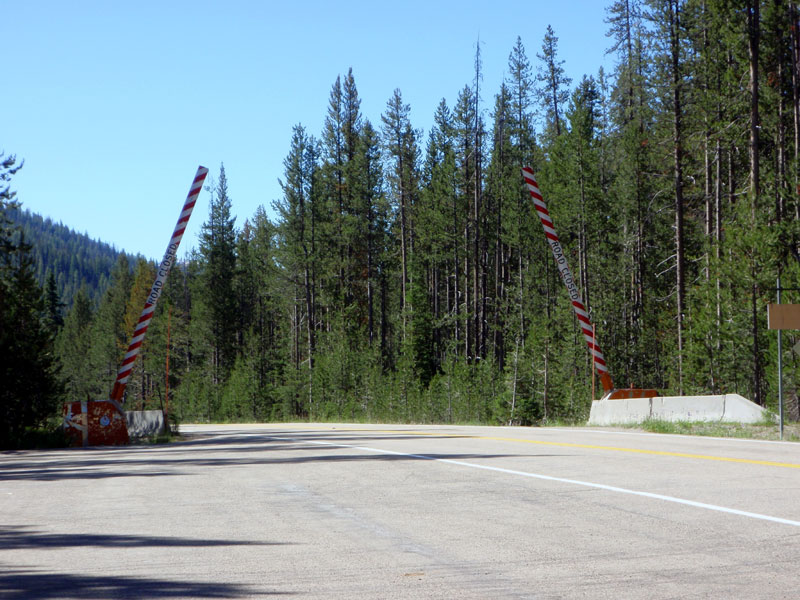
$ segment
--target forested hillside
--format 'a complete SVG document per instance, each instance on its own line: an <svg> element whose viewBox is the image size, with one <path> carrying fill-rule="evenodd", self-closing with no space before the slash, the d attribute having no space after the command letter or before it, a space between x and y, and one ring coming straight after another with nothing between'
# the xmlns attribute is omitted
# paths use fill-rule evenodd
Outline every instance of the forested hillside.
<svg viewBox="0 0 800 600"><path fill-rule="evenodd" d="M311 132L299 123L287 145L281 197L270 218L264 208L242 223L234 223L224 166L208 187L210 206L199 248L170 277L127 390L128 406L166 406L183 420L318 419L542 423L553 419L576 420L587 416L592 394L592 362L521 175L521 166L532 166L596 329L597 338L617 386L655 387L666 394L737 393L773 408L777 398L776 333L766 329L766 303L774 301L778 276L785 288L800 288L800 35L796 3L773 0L617 0L608 7L608 40L617 68L572 81L565 75L555 30L546 27L540 48L526 49L519 38L509 50L506 79L500 89L483 88L481 51L463 58L475 66L453 106L440 102L430 132L416 129L400 89L389 98L379 123L363 117L354 72L333 78L323 131ZM132 271L121 257L97 310L79 293L55 342L70 397L106 395L155 275L155 265L140 260ZM793 334L784 343L784 387L794 395L800 373ZM798 301L797 291L786 291L784 301Z"/></svg>
<svg viewBox="0 0 800 600"><path fill-rule="evenodd" d="M26 210L11 210L8 215L20 228L26 242L31 245L31 251L36 278L43 287L52 273L60 300L67 309L71 307L75 296L80 286L85 286L87 294L95 307L109 284L109 276L120 252L109 244L91 239L88 235L78 233L61 223L55 223L49 218L38 215Z"/></svg>

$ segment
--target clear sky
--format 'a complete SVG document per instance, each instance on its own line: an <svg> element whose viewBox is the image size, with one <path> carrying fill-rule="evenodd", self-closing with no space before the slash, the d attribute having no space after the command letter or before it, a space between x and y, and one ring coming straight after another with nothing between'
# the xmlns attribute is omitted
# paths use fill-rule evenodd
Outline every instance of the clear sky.
<svg viewBox="0 0 800 600"><path fill-rule="evenodd" d="M482 99L487 116L506 71L510 51L520 35L534 68L547 24L554 28L565 69L575 85L584 74L595 75L602 64L608 73L613 67L604 20L607 0L509 0L490 2L467 0L341 1L172 0L123 2L107 0L21 0L0 3L3 32L2 88L0 92L0 150L26 162L11 183L24 207L126 251L161 259L198 164L206 165L215 176L224 162L237 228L263 204L272 216L271 203L282 195L279 185L293 125L301 122L310 134L320 136L332 83L352 66L364 116L376 126L395 87L411 107L412 124L428 133L436 106L443 97L452 108L460 90L472 81L475 46L480 38L484 73ZM208 214L209 194L202 193L179 254L198 245L198 233Z"/></svg>

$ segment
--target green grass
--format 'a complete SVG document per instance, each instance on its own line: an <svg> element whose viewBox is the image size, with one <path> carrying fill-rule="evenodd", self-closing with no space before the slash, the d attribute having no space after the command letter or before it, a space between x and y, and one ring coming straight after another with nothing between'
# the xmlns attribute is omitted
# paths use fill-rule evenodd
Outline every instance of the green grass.
<svg viewBox="0 0 800 600"><path fill-rule="evenodd" d="M680 421L674 422L655 419L649 419L639 424L622 425L623 427L657 433L720 437L772 440L780 439L779 425L767 418L763 422L755 424L746 424L727 422L698 422ZM800 441L800 424L796 423L784 424L784 433L783 440L788 441Z"/></svg>

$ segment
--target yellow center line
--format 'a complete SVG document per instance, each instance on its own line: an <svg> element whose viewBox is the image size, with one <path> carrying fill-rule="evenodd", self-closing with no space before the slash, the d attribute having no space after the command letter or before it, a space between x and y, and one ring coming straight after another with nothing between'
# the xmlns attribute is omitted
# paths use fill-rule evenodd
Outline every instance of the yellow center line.
<svg viewBox="0 0 800 600"><path fill-rule="evenodd" d="M757 465L796 469L800 469L800 464L709 455L643 449L622 447L575 443L488 436L460 434L451 434L439 432L424 432L400 430L336 429L337 432L352 431L382 433L405 434L409 435L480 439L486 440L550 446L621 452L638 454L664 456L714 461Z"/></svg>

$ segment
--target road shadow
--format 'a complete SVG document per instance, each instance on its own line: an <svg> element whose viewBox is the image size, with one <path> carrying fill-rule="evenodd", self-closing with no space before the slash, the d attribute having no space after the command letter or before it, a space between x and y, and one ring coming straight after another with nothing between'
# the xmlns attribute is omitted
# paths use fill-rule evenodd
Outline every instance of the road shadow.
<svg viewBox="0 0 800 600"><path fill-rule="evenodd" d="M57 534L45 533L25 527L11 527L5 526L0 528L0 551L24 549L47 549L91 546L109 548L158 547L205 547L228 546L275 546L288 545L287 543L240 540L184 538L180 537L123 535L73 534Z"/></svg>
<svg viewBox="0 0 800 600"><path fill-rule="evenodd" d="M264 456L265 448L236 449L237 456L226 456L224 452L214 456L188 456L176 457L167 455L142 457L138 460L110 460L103 457L87 457L83 460L69 461L59 466L51 464L46 468L38 467L35 463L15 466L14 471L0 472L0 481L7 480L51 481L81 479L99 479L119 477L145 477L187 475L194 469L201 467L219 468L243 466L259 466L295 464L368 462L375 463L390 463L414 461L454 461L511 458L523 457L516 454L438 453L428 453L423 455L362 452L354 453L333 452L341 449L336 447L292 445L290 449L295 455L275 457ZM160 470L150 472L140 470L142 466L149 466ZM523 455L527 458L552 456L543 455ZM182 471L175 468L186 467ZM125 467L132 469L126 472Z"/></svg>
<svg viewBox="0 0 800 600"><path fill-rule="evenodd" d="M201 434L196 438L166 445L145 446L80 448L64 450L9 453L0 453L0 481L26 480L47 482L60 480L101 479L120 477L156 477L192 474L199 467L218 468L244 466L354 462L442 461L481 460L515 458L535 459L562 455L529 453L523 454L439 453L393 453L389 451L372 451L367 448L385 441L471 438L473 436L432 435L418 436L399 432L395 435L377 431L374 435L332 430L288 432L284 430L262 430L255 432L235 429L221 433Z"/></svg>
<svg viewBox="0 0 800 600"><path fill-rule="evenodd" d="M256 589L245 585L221 583L179 581L151 578L88 575L65 573L46 573L29 569L12 569L0 573L0 597L9 600L88 599L122 599L219 598L269 597L294 595L293 593Z"/></svg>
<svg viewBox="0 0 800 600"><path fill-rule="evenodd" d="M475 436L455 434L436 434L414 435L399 431L395 434L383 432L366 435L370 430L358 431L317 430L307 431L265 430L257 431L235 430L221 432L203 433L188 432L181 434L183 439L173 442L171 446L216 445L232 445L244 443L252 443L257 440L270 441L284 440L288 442L309 441L326 441L343 443L356 442L363 444L383 441L441 439L455 440L460 439L474 439Z"/></svg>
<svg viewBox="0 0 800 600"><path fill-rule="evenodd" d="M81 463L79 468L72 466L42 468L34 464L27 467L20 467L16 465L13 471L0 471L0 481L28 480L47 481L78 480L95 480L122 477L150 477L173 476L179 473L162 471L146 471L138 470L134 471L100 470L92 471L86 470L87 464ZM97 460L96 466L108 464Z"/></svg>

